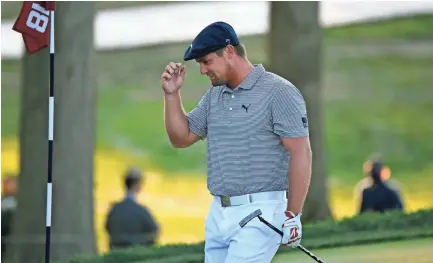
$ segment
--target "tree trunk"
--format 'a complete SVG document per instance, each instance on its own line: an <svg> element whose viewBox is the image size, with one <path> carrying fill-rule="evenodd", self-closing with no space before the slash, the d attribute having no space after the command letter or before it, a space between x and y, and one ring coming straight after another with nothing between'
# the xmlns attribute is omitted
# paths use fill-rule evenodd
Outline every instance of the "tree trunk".
<svg viewBox="0 0 433 263"><path fill-rule="evenodd" d="M94 221L93 186L96 110L96 85L94 77L93 17L94 13L94 2L58 2L55 14L55 45L54 122L52 219L51 256L52 261L67 259L78 254L95 254L96 246ZM23 90L21 103L20 164L21 174L19 180L18 206L13 232L15 244L9 257L16 263L41 263L44 259L46 198L48 147L48 58L48 48L31 56L24 56L23 76L22 81Z"/></svg>
<svg viewBox="0 0 433 263"><path fill-rule="evenodd" d="M55 100L54 150L53 181L53 207L52 238L53 242L52 259L57 260L66 259L77 254L94 254L96 250L94 219L93 182L95 139L96 109L96 87L94 69L93 23L94 15L94 2L59 2L56 14L56 39Z"/></svg>
<svg viewBox="0 0 433 263"><path fill-rule="evenodd" d="M270 70L292 82L302 93L306 101L309 120L310 137L313 155L312 178L308 195L304 206L303 219L307 222L327 219L331 215L328 201L328 195L324 146L324 128L323 105L321 83L321 53L322 31L319 21L319 2L271 2L271 8L269 42L269 53Z"/></svg>
<svg viewBox="0 0 433 263"><path fill-rule="evenodd" d="M18 178L17 209L14 214L10 244L6 253L8 262L21 263L38 263L43 262L44 256L45 226L45 215L46 185L48 168L47 164L48 146L48 89L49 59L48 50L46 49L30 56L23 56L22 62L21 87L20 116L20 174Z"/></svg>

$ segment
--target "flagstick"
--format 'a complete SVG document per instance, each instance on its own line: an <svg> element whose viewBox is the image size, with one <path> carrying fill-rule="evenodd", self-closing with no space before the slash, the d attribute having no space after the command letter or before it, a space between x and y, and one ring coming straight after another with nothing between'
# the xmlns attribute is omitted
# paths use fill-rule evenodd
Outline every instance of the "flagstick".
<svg viewBox="0 0 433 263"><path fill-rule="evenodd" d="M45 263L50 263L51 231L51 222L52 200L52 180L53 146L54 124L54 57L55 53L54 40L54 11L50 11L50 42L49 46L50 50L50 62L49 69L50 67L49 78L49 106L48 145L49 149L48 154L48 178L47 183L46 216L46 231L45 254Z"/></svg>

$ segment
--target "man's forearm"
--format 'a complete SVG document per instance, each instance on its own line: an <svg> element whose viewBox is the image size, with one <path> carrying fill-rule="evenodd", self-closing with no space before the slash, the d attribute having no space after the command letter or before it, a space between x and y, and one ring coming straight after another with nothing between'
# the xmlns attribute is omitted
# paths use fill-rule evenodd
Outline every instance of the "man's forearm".
<svg viewBox="0 0 433 263"><path fill-rule="evenodd" d="M291 153L291 157L289 171L289 182L288 201L288 205L287 210L292 212L296 214L302 212L303 207L305 199L307 195L310 183L311 177L312 154L310 147L305 147L305 148L296 152Z"/></svg>
<svg viewBox="0 0 433 263"><path fill-rule="evenodd" d="M184 111L180 95L180 90L172 94L164 94L164 110L165 126L168 136L170 140L173 144L180 144L184 139L188 137L189 133L189 129L188 120Z"/></svg>

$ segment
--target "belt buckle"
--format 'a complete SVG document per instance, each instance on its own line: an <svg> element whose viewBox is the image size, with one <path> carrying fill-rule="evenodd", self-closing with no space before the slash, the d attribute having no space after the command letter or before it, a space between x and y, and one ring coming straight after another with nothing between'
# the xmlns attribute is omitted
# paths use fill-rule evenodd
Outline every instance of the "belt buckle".
<svg viewBox="0 0 433 263"><path fill-rule="evenodd" d="M221 204L223 207L227 207L231 206L230 197L228 196L220 196Z"/></svg>

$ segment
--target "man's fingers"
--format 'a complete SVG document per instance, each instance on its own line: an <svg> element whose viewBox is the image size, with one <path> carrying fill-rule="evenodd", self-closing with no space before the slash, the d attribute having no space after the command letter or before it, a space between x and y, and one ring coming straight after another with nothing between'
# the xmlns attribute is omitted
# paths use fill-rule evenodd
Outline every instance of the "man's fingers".
<svg viewBox="0 0 433 263"><path fill-rule="evenodd" d="M169 73L171 75L175 74L179 74L180 72L182 67L183 67L181 63L177 63L171 62L166 66L165 71L165 72Z"/></svg>
<svg viewBox="0 0 433 263"><path fill-rule="evenodd" d="M169 65L167 65L165 69L165 73L167 73L171 75L174 73L174 69Z"/></svg>
<svg viewBox="0 0 433 263"><path fill-rule="evenodd" d="M169 65L173 70L175 74L178 74L179 73L179 69L181 65L182 64L178 63L170 62Z"/></svg>
<svg viewBox="0 0 433 263"><path fill-rule="evenodd" d="M185 66L181 66L180 69L179 75L183 78L185 76L186 70Z"/></svg>
<svg viewBox="0 0 433 263"><path fill-rule="evenodd" d="M289 240L286 242L282 242L281 245L284 246L288 246L297 247L298 245L297 243L296 245L294 244L301 240L301 238L298 238L293 240Z"/></svg>
<svg viewBox="0 0 433 263"><path fill-rule="evenodd" d="M164 72L161 76L161 80L170 80L172 77L172 75L167 72Z"/></svg>

